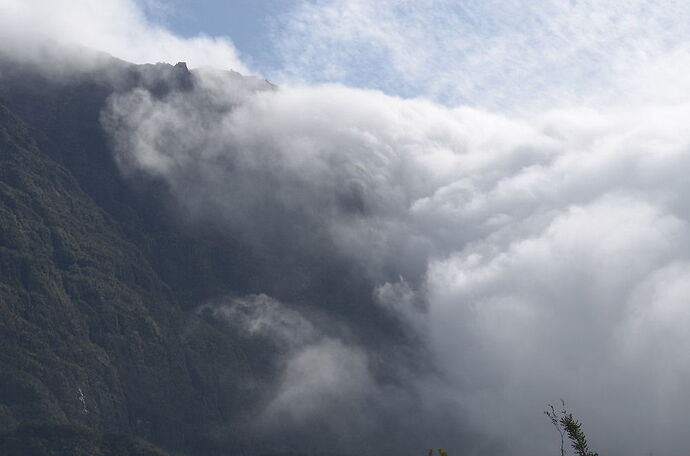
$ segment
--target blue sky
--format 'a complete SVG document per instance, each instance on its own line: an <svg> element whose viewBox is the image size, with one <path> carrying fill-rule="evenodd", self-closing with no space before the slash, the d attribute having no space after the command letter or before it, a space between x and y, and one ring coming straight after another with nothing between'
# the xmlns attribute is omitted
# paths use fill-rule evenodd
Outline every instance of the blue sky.
<svg viewBox="0 0 690 456"><path fill-rule="evenodd" d="M147 13L155 21L161 22L177 34L187 37L195 36L201 33L214 36L228 36L245 59L250 60L259 68L270 68L272 61L270 57L272 53L270 34L278 25L278 18L296 6L297 2L290 0L171 0L167 2L145 2Z"/></svg>
<svg viewBox="0 0 690 456"><path fill-rule="evenodd" d="M0 0L3 31L19 34L38 33L96 49L135 63L188 61L190 67L213 66L260 76L282 86L334 83L354 88L370 89L405 98L423 98L449 107L468 106L512 114L541 111L554 107L579 107L624 106L630 103L674 103L679 90L690 89L687 73L690 69L690 45L681 38L690 35L690 4L685 0L668 0L653 2L646 0L545 0L537 2L522 0L261 0L62 0Z"/></svg>
<svg viewBox="0 0 690 456"><path fill-rule="evenodd" d="M654 99L672 100L674 94L664 93L664 86L675 86L684 76L684 71L669 69L669 59L678 60L682 69L689 60L684 43L677 38L690 32L690 5L681 0L667 0L661 5L641 0L608 2L553 0L527 4L519 0L430 0L423 2L408 0L232 0L140 0L150 21L164 26L177 35L192 37L202 34L228 37L238 51L239 58L250 71L279 84L341 83L351 87L380 90L387 94L409 98L423 97L448 106L467 104L499 111L577 105L618 104L632 89ZM671 80L661 84L649 84L665 74Z"/></svg>

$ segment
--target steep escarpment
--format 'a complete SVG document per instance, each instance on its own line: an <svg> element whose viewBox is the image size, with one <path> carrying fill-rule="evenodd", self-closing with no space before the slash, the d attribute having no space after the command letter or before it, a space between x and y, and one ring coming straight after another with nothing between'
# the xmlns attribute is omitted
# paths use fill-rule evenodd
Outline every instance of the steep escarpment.
<svg viewBox="0 0 690 456"><path fill-rule="evenodd" d="M0 453L8 455L37 456L61 456L66 455L77 456L169 456L170 454L142 440L123 434L97 432L91 429L79 426L61 425L24 425L10 432L0 435Z"/></svg>
<svg viewBox="0 0 690 456"><path fill-rule="evenodd" d="M35 73L13 69L0 76L0 261L0 429L3 454L23 454L16 435L48 448L58 425L67 430L65 439L84 438L105 454L156 454L143 452L108 453L101 432L117 432L144 438L166 448L197 454L223 454L243 451L247 446L238 432L217 432L234 426L238 405L249 399L232 386L250 375L244 352L236 346L232 335L190 313L184 303L198 291L186 285L205 273L185 274L203 256L204 244L175 233L174 228L155 217L165 210L163 190L151 183L149 189L160 192L145 200L134 198L133 193L121 180L98 126L98 110L113 87L95 77L55 83ZM214 255L203 262L211 270ZM182 248L167 248L173 242Z"/></svg>
<svg viewBox="0 0 690 456"><path fill-rule="evenodd" d="M182 65L155 64L135 65L98 54L98 63L86 70L78 66L64 74L57 74L36 63L20 63L0 57L0 100L27 124L38 146L48 156L68 170L83 191L120 226L124 235L146 255L156 272L180 296L182 305L192 307L205 298L220 293L231 285L236 289L246 285L253 273L249 264L242 271L231 267L237 256L247 256L240 245L230 243L221 236L215 235L213 227L196 228L193 232L184 229L185 221L174 213L165 185L145 176L127 179L121 174L100 121L101 112L111 95L142 88L160 97L172 91L189 90L195 76ZM60 62L50 62L49 69Z"/></svg>

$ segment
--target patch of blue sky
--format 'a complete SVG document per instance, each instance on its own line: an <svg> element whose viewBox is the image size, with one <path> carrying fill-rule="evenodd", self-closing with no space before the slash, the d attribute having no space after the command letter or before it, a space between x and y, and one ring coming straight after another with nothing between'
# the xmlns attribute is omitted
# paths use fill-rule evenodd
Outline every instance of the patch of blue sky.
<svg viewBox="0 0 690 456"><path fill-rule="evenodd" d="M654 98L666 95L659 85L651 92L645 85L647 79L660 80L661 68L677 80L684 72L667 72L670 58L683 68L690 68L690 47L684 37L690 33L690 4L680 0L667 0L660 4L643 0L601 2L593 0L546 0L535 2L519 0L236 0L142 0L151 12L169 10L168 14L158 14L175 33L190 36L200 33L229 37L238 49L242 60L255 72L279 84L339 83L352 87L380 90L388 94L407 98L422 97L450 106L465 104L504 111L547 106L601 103L623 99L631 87Z"/></svg>

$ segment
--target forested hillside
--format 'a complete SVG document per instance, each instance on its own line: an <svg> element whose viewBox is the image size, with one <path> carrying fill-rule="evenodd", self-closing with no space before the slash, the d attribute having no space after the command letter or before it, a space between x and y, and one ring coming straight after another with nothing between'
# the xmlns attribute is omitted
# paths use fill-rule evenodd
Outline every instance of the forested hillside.
<svg viewBox="0 0 690 456"><path fill-rule="evenodd" d="M192 238L176 227L173 217L166 217L165 188L152 182L131 190L120 176L99 125L99 113L108 95L119 88L103 74L83 74L66 82L54 80L13 62L0 61L0 348L0 453L10 455L43 454L162 454L129 440L100 432L115 432L141 437L169 449L200 455L242 452L248 447L240 432L232 432L239 403L251 400L251 394L238 386L250 375L250 365L229 331L197 316L187 303L222 288L218 275L229 278L232 273L222 266L225 252L212 239ZM189 82L185 66L158 65L139 68L112 59L120 84L149 84L150 90L162 92ZM82 453L54 449L78 441L89 441Z"/></svg>

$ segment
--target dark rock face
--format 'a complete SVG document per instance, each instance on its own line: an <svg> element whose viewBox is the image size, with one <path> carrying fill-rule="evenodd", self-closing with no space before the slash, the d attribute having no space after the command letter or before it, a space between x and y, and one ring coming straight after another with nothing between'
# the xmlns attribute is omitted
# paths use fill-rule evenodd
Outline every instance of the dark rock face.
<svg viewBox="0 0 690 456"><path fill-rule="evenodd" d="M99 124L99 113L110 93L142 85L160 97L170 90L184 90L193 84L193 76L184 63L135 66L113 59L108 73L91 72L63 81L50 79L26 66L0 60L0 329L0 434L0 454L100 454L145 455L164 454L135 441L107 435L102 432L117 432L141 437L166 448L194 455L251 453L251 443L237 430L242 423L238 412L255 398L239 387L252 375L247 355L229 331L194 314L193 306L244 281L241 273L233 271L226 259L242 255L241 247L215 237L212 232L193 235L185 232L170 211L165 187L149 178L131 187L120 175ZM68 445L61 441L82 441L91 452L53 453L50 444Z"/></svg>

